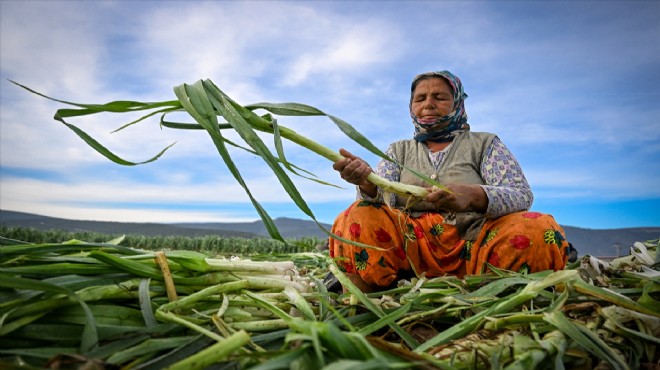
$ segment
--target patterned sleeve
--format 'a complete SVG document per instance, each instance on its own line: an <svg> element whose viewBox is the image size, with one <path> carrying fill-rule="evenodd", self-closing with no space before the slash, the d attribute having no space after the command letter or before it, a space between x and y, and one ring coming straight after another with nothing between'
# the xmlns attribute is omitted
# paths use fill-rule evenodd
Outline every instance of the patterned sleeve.
<svg viewBox="0 0 660 370"><path fill-rule="evenodd" d="M399 182L401 169L399 165L384 159L381 159L377 165L375 172L377 175L391 182ZM357 191L357 200L361 199L373 201L383 202L384 195L382 190L379 186L377 195L373 198L361 192L359 188L356 185ZM385 153L388 157L396 161L394 154L392 145L390 145ZM389 204L394 204L394 194L390 194L391 200L390 198Z"/></svg>
<svg viewBox="0 0 660 370"><path fill-rule="evenodd" d="M486 157L481 168L481 175L486 185L482 186L488 198L488 206L486 214L486 218L495 218L510 213L529 209L533 201L533 194L525 176L519 163L506 146L496 137L488 149Z"/></svg>

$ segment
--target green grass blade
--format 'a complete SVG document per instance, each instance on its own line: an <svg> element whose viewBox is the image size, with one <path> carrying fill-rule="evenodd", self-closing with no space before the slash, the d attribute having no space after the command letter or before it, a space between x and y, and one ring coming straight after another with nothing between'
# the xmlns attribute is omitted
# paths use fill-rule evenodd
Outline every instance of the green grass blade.
<svg viewBox="0 0 660 370"><path fill-rule="evenodd" d="M11 274L0 272L0 287L14 289L36 290L56 293L69 294L73 292L66 288L50 283L35 279L27 278ZM39 267L43 270L44 267Z"/></svg>
<svg viewBox="0 0 660 370"><path fill-rule="evenodd" d="M289 162L282 156L276 158L276 160L283 164L289 171L296 175L311 181L313 181L323 185L330 186L337 188L341 188L343 187L322 180L317 176L311 172L302 168L301 167ZM202 126L198 124L173 122L161 120L161 125L168 128L195 130L205 130ZM243 150L254 155L258 155L258 153L251 149L237 144L223 136L222 139L228 144L232 146ZM232 129L232 126L228 124L219 124L218 126L220 130L227 129ZM309 177L298 172L299 171L309 175ZM278 127L278 136L279 134L279 124Z"/></svg>
<svg viewBox="0 0 660 370"><path fill-rule="evenodd" d="M380 307L376 305L358 288L351 281L334 263L329 266L331 272L337 277L343 286L351 292L363 305L380 318L383 318L387 316ZM412 349L418 348L419 344L413 337L394 322L388 324Z"/></svg>
<svg viewBox="0 0 660 370"><path fill-rule="evenodd" d="M598 357L605 360L617 369L628 369L626 362L601 339L594 333L580 324L569 320L559 311L555 311L545 314L545 320L556 327L564 334L570 337L581 346Z"/></svg>
<svg viewBox="0 0 660 370"><path fill-rule="evenodd" d="M259 103L251 104L245 106L245 108L250 110L263 109L275 114L286 116L323 116L326 114L316 108L311 106L299 103L274 103L263 102Z"/></svg>
<svg viewBox="0 0 660 370"><path fill-rule="evenodd" d="M119 101L115 101L104 104L81 104L53 98L38 92L28 87L14 81L10 80L9 81L22 88L32 93L53 101L59 102L65 104L85 108L79 112L70 112L71 115L61 115L64 117L77 116L102 112L110 112L121 113L133 111L154 109L155 108L165 107L180 108L181 105L179 101L173 100L171 101L155 102Z"/></svg>
<svg viewBox="0 0 660 370"><path fill-rule="evenodd" d="M159 280L163 280L162 272L157 268L150 266L148 266L142 263L119 257L111 254L99 251L91 251L89 256L109 265L138 276L143 277L151 278Z"/></svg>
<svg viewBox="0 0 660 370"><path fill-rule="evenodd" d="M19 255L29 255L33 254L42 255L54 253L84 251L100 249L129 255L138 255L143 253L134 249L109 243L92 243L75 240L71 240L61 243L45 243L41 244L23 243L12 245L6 245L0 248L0 260L7 258L8 256Z"/></svg>
<svg viewBox="0 0 660 370"><path fill-rule="evenodd" d="M607 307L602 308L600 312L607 320L604 326L613 329L612 325L630 336L645 340L656 346L660 349L660 338L656 335L660 334L660 320L652 316L640 313L616 305L612 305ZM641 331L633 330L625 325L630 322L634 322L639 327Z"/></svg>
<svg viewBox="0 0 660 370"><path fill-rule="evenodd" d="M287 161L282 143L279 126L274 118L271 122L272 123L273 131L274 145L276 149L278 156L276 160L284 165L287 170L296 175L312 181L318 182L323 184L330 185L329 183L323 182L316 178L305 176L299 173L295 170L293 165Z"/></svg>
<svg viewBox="0 0 660 370"><path fill-rule="evenodd" d="M428 340L413 350L419 353L424 352L435 346L443 344L457 338L462 337L479 328L482 324L486 316L494 315L509 312L514 308L530 300L538 295L542 290L560 283L569 283L579 278L578 272L574 270L562 270L553 273L537 281L532 281L519 291L501 299L487 309L477 313L469 318L464 320L432 338Z"/></svg>
<svg viewBox="0 0 660 370"><path fill-rule="evenodd" d="M376 248L342 238L329 232L316 218L287 175L277 164L277 159L273 156L254 131L252 125L260 130L272 133L272 128L269 123L249 110L234 102L209 80L205 80L206 92L213 97L211 101L214 106L227 120L248 144L252 146L255 150L271 168L285 190L297 206L315 222L322 231L332 237L350 244L358 245L370 248ZM291 140L291 134L295 135L297 143L327 158L335 160L341 158L340 155L308 139L302 137L287 129ZM267 226L270 219L269 215L267 219L262 219ZM249 124L245 117L248 117Z"/></svg>
<svg viewBox="0 0 660 370"><path fill-rule="evenodd" d="M291 116L326 116L347 136L355 142L372 153L385 160L392 161L388 156L363 135L347 122L335 116L327 114L313 107L307 105L296 103L282 103L278 104L270 103L260 103L256 104L247 105L246 108L251 109L264 109L275 114ZM397 164L410 171L430 184L442 189L447 189L444 185L419 172L397 163Z"/></svg>
<svg viewBox="0 0 660 370"><path fill-rule="evenodd" d="M55 119L61 122L69 128L91 147L99 153L113 162L122 165L131 166L149 163L154 161L161 157L168 149L172 147L175 143L170 144L153 157L144 161L138 162L134 162L126 160L116 155L75 125L67 123L61 116L57 115L56 114Z"/></svg>
<svg viewBox="0 0 660 370"><path fill-rule="evenodd" d="M26 289L61 293L65 294L78 303L84 311L85 315L85 323L81 340L80 349L81 353L86 353L93 349L98 344L98 333L95 319L88 305L74 292L66 288L42 281L16 276L8 276L4 273L0 280L0 286L16 289ZM9 329L11 331L21 328L19 326L10 326L8 330L4 322L0 328L1 335L6 335Z"/></svg>
<svg viewBox="0 0 660 370"><path fill-rule="evenodd" d="M124 125L112 131L111 132L111 133L115 133L120 131L126 128L158 114L165 114L169 112L179 111L181 110L180 106L175 108L167 108L154 111Z"/></svg>
<svg viewBox="0 0 660 370"><path fill-rule="evenodd" d="M252 194L233 161L226 147L218 127L208 120L215 120L215 115L211 116L207 114L200 113L192 102L192 98L189 94L189 90L194 91L199 90L199 84L196 90L190 88L184 84L174 88L175 93L184 108L209 134L224 162L234 177L244 190L250 199L255 209L258 213L271 237L278 240L285 241L279 233L272 219L261 205ZM194 96L199 99L204 99L201 93L197 92ZM197 102L197 106L203 103Z"/></svg>
<svg viewBox="0 0 660 370"><path fill-rule="evenodd" d="M619 294L607 289L592 285L581 280L578 280L573 283L574 288L579 292L595 297L599 298L628 309L656 317L660 317L660 311L652 309L638 303L623 295Z"/></svg>
<svg viewBox="0 0 660 370"><path fill-rule="evenodd" d="M251 146L268 165L276 176L282 186L300 210L317 222L315 216L302 197L291 180L278 164L278 161L272 154L252 127L230 103L220 89L208 80L204 82L207 93L213 98L211 102L215 108L223 115L247 144Z"/></svg>
<svg viewBox="0 0 660 370"><path fill-rule="evenodd" d="M4 336L22 328L39 319L47 314L49 312L42 312L31 315L23 315L15 319L9 320L8 321L7 316L15 312L15 310L10 310L12 311L4 312L0 320L0 336Z"/></svg>
<svg viewBox="0 0 660 370"><path fill-rule="evenodd" d="M307 319L312 321L316 321L316 315L308 301L302 296L300 292L291 286L286 286L284 292L287 296L290 302L302 312Z"/></svg>
<svg viewBox="0 0 660 370"><path fill-rule="evenodd" d="M38 92L14 81L9 80L14 84L32 93L54 101L83 108L84 109L59 109L56 113L54 118L65 125L96 151L110 160L118 164L130 166L148 163L155 161L175 143L168 146L152 158L141 162L136 162L128 161L116 155L102 145L97 141L75 125L67 123L64 118L88 115L104 112L110 112L121 113L167 107L166 109L159 110L157 113L165 111L180 109L180 102L176 101L170 101L147 103L132 101L116 101L104 104L81 104L53 98ZM137 122L153 114L150 114L132 123Z"/></svg>
<svg viewBox="0 0 660 370"><path fill-rule="evenodd" d="M390 325L394 323L409 312L412 307L412 302L409 302L394 311L389 314L366 326L362 327L359 331L359 333L364 335L368 335L386 326Z"/></svg>
<svg viewBox="0 0 660 370"><path fill-rule="evenodd" d="M149 291L149 287L151 279L147 278L140 280L138 291L138 293L140 310L142 314L144 321L145 325L149 328L154 327L158 324L155 318L153 309L151 303L151 296Z"/></svg>
<svg viewBox="0 0 660 370"><path fill-rule="evenodd" d="M160 310L156 310L156 317L162 321L166 321L175 323L188 328L206 336L214 340L218 341L222 341L224 338L220 335L206 328L196 324L190 321L186 318L180 316L173 313Z"/></svg>
<svg viewBox="0 0 660 370"><path fill-rule="evenodd" d="M250 337L248 333L244 331L238 331L227 338L222 340L215 344L181 361L174 364L167 369L172 370L200 370L205 369L216 362L220 362L227 359L227 357L250 342Z"/></svg>
<svg viewBox="0 0 660 370"><path fill-rule="evenodd" d="M275 357L269 359L249 369L253 370L278 370L291 369L291 365L301 359L300 358L306 354L310 347L308 345L304 345L299 348L294 349L286 351L282 354Z"/></svg>
<svg viewBox="0 0 660 370"><path fill-rule="evenodd" d="M236 292L248 287L248 280L240 280L238 281L217 285L211 285L199 291L176 300L160 306L158 310L169 311L186 308L212 295L225 293Z"/></svg>
<svg viewBox="0 0 660 370"><path fill-rule="evenodd" d="M259 103L247 105L244 107L251 110L258 109L263 109L278 115L291 116L327 116L332 122L336 124L338 128L354 141L378 156L387 160L392 160L386 155L351 125L345 121L335 116L329 115L318 109L304 104L296 103Z"/></svg>
<svg viewBox="0 0 660 370"><path fill-rule="evenodd" d="M174 364L200 351L214 342L211 339L203 335L199 335L186 344L148 361L140 364L136 364L133 369L138 370L160 370L165 369Z"/></svg>
<svg viewBox="0 0 660 370"><path fill-rule="evenodd" d="M20 274L30 276L58 276L66 274L92 275L109 274L117 271L109 266L100 264L63 263L49 263L51 264L38 265L30 264L32 265L5 267L1 267L0 272L15 274Z"/></svg>
<svg viewBox="0 0 660 370"><path fill-rule="evenodd" d="M41 359L45 361L55 357L56 356L65 353L75 353L78 348L72 347L46 347L42 348L27 348L5 349L1 350L4 356L9 355L16 355L24 357ZM7 367L1 367L8 370L11 369L23 369L22 365L11 368L8 364L4 363L0 360L0 366L9 366Z"/></svg>
<svg viewBox="0 0 660 370"><path fill-rule="evenodd" d="M295 319L290 315L269 301L264 299L257 294L252 293L248 290L246 290L242 293L249 297L253 300L259 305L270 311L284 321L290 326L293 326L295 323Z"/></svg>
<svg viewBox="0 0 660 370"><path fill-rule="evenodd" d="M173 349L186 344L190 342L193 337L187 336L182 337L174 337L149 339L121 351L112 354L106 361L110 364L121 365L119 364L127 363L133 359L146 354L156 354L164 350Z"/></svg>

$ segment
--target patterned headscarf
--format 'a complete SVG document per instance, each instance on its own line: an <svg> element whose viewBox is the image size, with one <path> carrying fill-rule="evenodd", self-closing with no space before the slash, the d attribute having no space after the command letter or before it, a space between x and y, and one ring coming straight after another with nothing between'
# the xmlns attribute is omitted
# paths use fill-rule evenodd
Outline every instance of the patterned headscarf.
<svg viewBox="0 0 660 370"><path fill-rule="evenodd" d="M415 133L414 138L419 142L429 141L438 142L445 142L452 141L454 136L461 132L469 130L469 126L464 106L464 101L467 96L464 92L462 84L459 78L448 71L444 71L430 72L418 75L414 79L411 86L410 113L415 129ZM434 122L430 123L421 123L412 111L412 102L414 90L421 80L436 77L444 78L449 84L453 91L453 97L454 103L452 111L447 115L438 119Z"/></svg>

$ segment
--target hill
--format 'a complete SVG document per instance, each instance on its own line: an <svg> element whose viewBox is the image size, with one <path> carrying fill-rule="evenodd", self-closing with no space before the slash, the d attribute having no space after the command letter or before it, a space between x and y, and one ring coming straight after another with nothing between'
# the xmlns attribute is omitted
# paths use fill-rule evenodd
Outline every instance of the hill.
<svg viewBox="0 0 660 370"><path fill-rule="evenodd" d="M274 223L283 237L288 238L315 237L324 238L328 235L313 221L288 218L283 217L274 219ZM194 229L234 231L249 233L264 237L269 237L267 230L262 221L258 220L253 222L243 223L181 223L173 224L174 226ZM321 224L327 231L331 228L330 224Z"/></svg>
<svg viewBox="0 0 660 370"><path fill-rule="evenodd" d="M588 254L601 257L616 257L630 254L630 248L635 242L640 241L654 240L660 238L660 227L627 228L611 229L591 229L568 226L562 226L566 234L567 238L579 252L580 255Z"/></svg>
<svg viewBox="0 0 660 370"><path fill-rule="evenodd" d="M32 228L43 231L50 230L61 230L71 232L93 232L112 235L124 235L165 236L184 236L189 237L211 235L217 235L223 237L235 237L252 238L260 236L254 233L228 229L216 230L203 228L187 227L156 223L133 223L75 220L57 218L27 213L0 210L0 225L11 227L21 227Z"/></svg>
<svg viewBox="0 0 660 370"><path fill-rule="evenodd" d="M75 232L87 231L114 235L129 234L152 236L195 236L216 235L222 237L242 237L246 238L269 237L265 227L261 221L238 223L179 223L173 224L151 223L131 223L72 220L12 211L0 210L0 225L12 227L28 227L40 230L54 229ZM656 239L660 237L660 227L651 227L608 229L592 229L569 226L563 226L568 239L578 250L580 255L588 254L601 257L612 257L629 254L630 248L634 242ZM284 238L314 237L325 238L326 234L313 221L288 218L278 218L273 220ZM330 225L322 224L326 229L330 230Z"/></svg>

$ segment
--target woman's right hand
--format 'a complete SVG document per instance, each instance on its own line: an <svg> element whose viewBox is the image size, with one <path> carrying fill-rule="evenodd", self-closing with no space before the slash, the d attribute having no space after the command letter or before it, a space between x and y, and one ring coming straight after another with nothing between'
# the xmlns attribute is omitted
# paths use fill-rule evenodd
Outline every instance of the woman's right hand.
<svg viewBox="0 0 660 370"><path fill-rule="evenodd" d="M341 178L350 183L359 186L362 191L370 195L375 194L377 190L375 185L368 181L367 178L373 171L372 169L365 161L342 148L338 151L344 158L334 163L332 168L340 173Z"/></svg>

